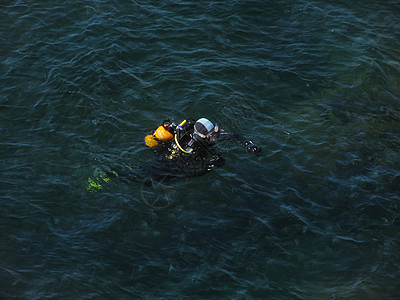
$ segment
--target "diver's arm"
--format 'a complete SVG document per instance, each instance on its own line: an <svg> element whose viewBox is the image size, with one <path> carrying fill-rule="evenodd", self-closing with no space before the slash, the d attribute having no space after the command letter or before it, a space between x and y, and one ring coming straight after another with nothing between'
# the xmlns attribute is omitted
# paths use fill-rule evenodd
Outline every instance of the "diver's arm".
<svg viewBox="0 0 400 300"><path fill-rule="evenodd" d="M234 140L246 148L249 153L259 154L262 151L260 147L256 145L250 140L238 134L233 133L221 132L219 136L218 141L230 140Z"/></svg>

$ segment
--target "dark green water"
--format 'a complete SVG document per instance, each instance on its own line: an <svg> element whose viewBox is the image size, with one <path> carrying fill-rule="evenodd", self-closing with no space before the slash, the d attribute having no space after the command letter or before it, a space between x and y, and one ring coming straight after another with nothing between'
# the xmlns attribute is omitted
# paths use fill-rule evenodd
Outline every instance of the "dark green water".
<svg viewBox="0 0 400 300"><path fill-rule="evenodd" d="M400 1L127 1L41 1L0 1L0 160L0 299L400 299ZM204 117L210 118L228 131L241 133L263 147L263 154L255 158L238 145L225 142L219 145L227 164L203 177L145 186L112 181L96 192L86 192L87 181L104 168L150 165L155 157L143 144L143 137L166 117L178 122L187 117ZM172 204L164 209L155 209L147 204L158 200Z"/></svg>

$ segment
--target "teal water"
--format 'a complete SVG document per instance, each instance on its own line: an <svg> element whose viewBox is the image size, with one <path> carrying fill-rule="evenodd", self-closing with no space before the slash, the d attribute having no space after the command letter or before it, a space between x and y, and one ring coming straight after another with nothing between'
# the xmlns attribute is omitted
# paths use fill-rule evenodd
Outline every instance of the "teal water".
<svg viewBox="0 0 400 300"><path fill-rule="evenodd" d="M0 96L0 297L6 299L398 299L400 295L400 28L400 1L125 1L20 1L0 1ZM155 156L144 146L143 137L166 117L178 122L188 117L210 118L228 131L242 134L263 147L263 154L257 157L248 154L239 144L224 142L218 146L227 161L226 165L200 178L179 180L147 186L113 180L94 193L86 190L88 178L95 178L102 168L141 166L152 164Z"/></svg>

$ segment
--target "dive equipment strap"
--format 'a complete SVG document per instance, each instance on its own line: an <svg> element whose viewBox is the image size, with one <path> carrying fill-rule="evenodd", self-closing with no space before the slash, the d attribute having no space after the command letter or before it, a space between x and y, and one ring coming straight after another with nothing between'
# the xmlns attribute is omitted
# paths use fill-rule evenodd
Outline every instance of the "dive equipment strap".
<svg viewBox="0 0 400 300"><path fill-rule="evenodd" d="M175 137L174 135L175 142L179 149L183 152L189 154L193 151L193 148L191 148L188 150L183 149L183 148L180 144L178 140L179 139L178 135L180 131L181 129L182 131L182 127L187 121L185 118L178 126L177 124L176 130Z"/></svg>

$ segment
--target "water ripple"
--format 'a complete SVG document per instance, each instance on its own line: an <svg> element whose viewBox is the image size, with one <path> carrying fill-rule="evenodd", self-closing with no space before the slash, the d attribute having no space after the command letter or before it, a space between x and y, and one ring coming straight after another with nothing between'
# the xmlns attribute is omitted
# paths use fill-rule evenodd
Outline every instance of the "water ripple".
<svg viewBox="0 0 400 300"><path fill-rule="evenodd" d="M172 1L140 3L136 1L67 1L54 4L38 0L28 5L21 1L1 4L0 31L1 46L0 105L0 181L3 223L1 243L5 258L0 265L1 295L5 298L155 298L250 299L393 298L397 296L398 262L399 123L400 76L399 7L397 1L352 3L344 1L278 1L268 5L261 1ZM143 137L165 118L180 119L208 116L225 129L245 135L263 147L263 154L257 157L249 155L239 144L227 143L218 145L226 159L226 165L201 178L172 181L155 189L113 180L95 194L85 191L87 180L112 167L138 167L153 162L154 156L143 146ZM143 201L143 192L155 197L169 189L172 205L155 211Z"/></svg>

